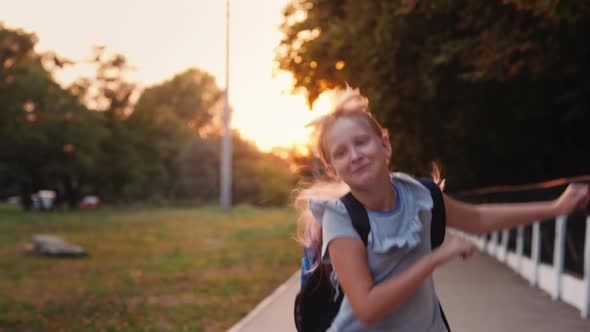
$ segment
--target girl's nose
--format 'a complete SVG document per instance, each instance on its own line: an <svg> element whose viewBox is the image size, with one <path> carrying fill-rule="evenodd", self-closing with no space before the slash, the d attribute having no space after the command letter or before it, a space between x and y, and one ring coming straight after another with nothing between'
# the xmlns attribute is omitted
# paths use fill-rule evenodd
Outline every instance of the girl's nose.
<svg viewBox="0 0 590 332"><path fill-rule="evenodd" d="M351 158L352 160L356 160L359 159L360 155L360 154L357 150L357 149L353 147L351 150Z"/></svg>

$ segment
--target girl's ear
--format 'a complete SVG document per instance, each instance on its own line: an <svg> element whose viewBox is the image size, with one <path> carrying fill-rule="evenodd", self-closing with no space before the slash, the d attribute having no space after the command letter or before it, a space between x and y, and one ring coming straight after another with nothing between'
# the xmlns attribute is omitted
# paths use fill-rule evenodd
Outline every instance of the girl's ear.
<svg viewBox="0 0 590 332"><path fill-rule="evenodd" d="M324 163L324 167L327 173L327 175L334 179L338 181L341 179L340 176L332 166L326 162Z"/></svg>
<svg viewBox="0 0 590 332"><path fill-rule="evenodd" d="M382 143L386 154L387 160L390 160L392 155L392 147L389 138L387 134L384 134L382 137Z"/></svg>
<svg viewBox="0 0 590 332"><path fill-rule="evenodd" d="M326 163L325 166L324 164L327 174L331 177L337 178L337 176L338 176L336 172L332 166Z"/></svg>

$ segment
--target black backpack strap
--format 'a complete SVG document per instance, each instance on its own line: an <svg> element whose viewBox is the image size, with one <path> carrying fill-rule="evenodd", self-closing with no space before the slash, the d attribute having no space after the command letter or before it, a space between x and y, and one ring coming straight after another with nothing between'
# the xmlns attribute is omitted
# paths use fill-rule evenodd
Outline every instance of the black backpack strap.
<svg viewBox="0 0 590 332"><path fill-rule="evenodd" d="M436 183L432 179L422 178L417 180L429 189L433 202L432 216L431 225L431 248L434 249L440 246L444 241L445 236L446 232L446 212L442 192Z"/></svg>
<svg viewBox="0 0 590 332"><path fill-rule="evenodd" d="M442 192L436 183L432 179L422 178L417 180L429 189L433 202L431 225L431 248L434 249L440 246L444 240L446 232L446 211L442 194ZM441 304L439 303L440 313L448 332L452 331L451 330Z"/></svg>
<svg viewBox="0 0 590 332"><path fill-rule="evenodd" d="M360 236L366 247L368 239L368 235L370 231L370 226L368 214L364 206L349 192L340 199L346 208L349 215L351 217L352 223L355 229Z"/></svg>

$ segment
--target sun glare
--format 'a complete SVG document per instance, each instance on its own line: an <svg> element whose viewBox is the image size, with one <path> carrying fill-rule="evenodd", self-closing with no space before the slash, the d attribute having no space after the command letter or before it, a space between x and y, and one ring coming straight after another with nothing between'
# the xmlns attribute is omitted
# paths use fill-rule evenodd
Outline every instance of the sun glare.
<svg viewBox="0 0 590 332"><path fill-rule="evenodd" d="M39 41L36 51L54 51L61 56L76 61L77 65L54 71L57 81L66 86L81 76L93 77L94 67L82 61L90 56L93 45L105 45L108 52L120 53L126 56L132 66L136 68L127 79L142 88L157 84L190 67L200 68L215 76L220 89L224 89L225 57L225 2L211 1L166 2L154 1L138 10L135 3L109 0L93 7L92 14L88 14L88 4L59 0L47 3L30 0L23 0L11 3L3 18L8 26L21 27L38 35ZM310 111L304 96L288 94L294 80L290 73L280 72L273 77L273 71L276 67L274 50L282 38L282 34L277 27L283 22L282 10L287 4L288 0L267 0L258 2L232 2L230 30L230 77L229 88L230 102L233 112L232 127L238 130L243 137L254 142L262 151L270 151L276 148L306 150L310 134L305 127L315 117L328 111L331 105L329 93L321 95ZM109 20L109 24L104 24L103 16L113 14L107 10L116 4L118 11ZM155 53L154 46L166 51ZM310 37L319 34L318 30L310 33ZM54 8L67 8L63 13ZM129 26L129 17L133 17L133 24ZM162 20L162 24L152 24L157 20ZM343 61L334 66L344 67ZM312 62L312 68L318 64ZM38 10L31 11L32 6Z"/></svg>
<svg viewBox="0 0 590 332"><path fill-rule="evenodd" d="M310 130L305 126L318 116L329 112L332 104L333 93L325 92L315 101L311 110L308 108L304 95L292 95L284 92L285 83L291 84L292 76L288 73L281 73L274 81L274 85L264 98L253 96L242 105L235 105L242 110L234 114L233 127L237 128L245 138L253 140L262 151L270 151L274 148L289 148L294 149L300 153L307 154L310 136Z"/></svg>

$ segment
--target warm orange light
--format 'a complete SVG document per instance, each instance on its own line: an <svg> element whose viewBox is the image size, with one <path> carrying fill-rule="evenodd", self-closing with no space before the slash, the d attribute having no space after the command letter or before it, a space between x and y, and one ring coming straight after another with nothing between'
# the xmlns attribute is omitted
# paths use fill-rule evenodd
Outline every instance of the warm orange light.
<svg viewBox="0 0 590 332"><path fill-rule="evenodd" d="M108 52L124 53L135 70L125 78L143 88L157 84L190 67L197 67L207 71L216 77L220 89L224 89L225 59L225 1L195 1L175 2L157 0L142 8L141 15L134 15L134 29L128 29L129 15L137 10L135 3L122 1L105 0L90 13L85 3L58 0L61 6L51 2L35 2L36 13L45 14L40 16L30 14L31 0L12 2L3 8L2 19L10 26L23 28L38 35L39 39L36 49L40 52L53 51L59 55L77 62L77 66L67 66L62 69L56 69L53 74L57 81L65 87L81 76L92 77L96 69L87 60L93 45L105 45ZM283 36L277 28L283 20L282 12L289 0L275 0L260 2L232 1L230 45L230 103L233 110L232 127L236 129L247 139L254 141L263 151L270 151L273 147L306 146L309 134L304 126L325 107L321 96L310 112L304 96L285 94L292 89L293 80L290 74L281 73L272 79L273 62L276 66L274 50ZM23 105L23 121L34 123L40 120L33 104ZM314 69L320 64L304 57L294 57L293 61ZM318 29L312 29L301 41L317 38L322 32ZM305 19L305 11L301 11L292 17L292 24ZM71 28L71 17L82 22L74 32ZM154 44L175 52L153 52ZM66 3L69 11L56 10ZM76 119L65 113L64 117L67 121ZM15 76L8 76L6 82L11 83ZM184 125L195 128L195 123L188 122ZM109 24L105 25L103 18L109 16ZM115 13L110 10L114 5L119 9ZM154 17L163 24L154 25ZM162 33L162 26L170 33ZM38 19L42 16L52 20ZM94 108L101 105L89 105Z"/></svg>
<svg viewBox="0 0 590 332"><path fill-rule="evenodd" d="M26 112L30 113L34 111L35 109L35 103L31 101L26 101L23 106L23 108Z"/></svg>
<svg viewBox="0 0 590 332"><path fill-rule="evenodd" d="M272 151L275 147L296 149L298 152L307 153L310 137L310 129L306 127L313 119L328 112L331 108L332 104L333 92L323 92L314 103L312 109L310 110L303 95L292 95L277 93L268 90L268 95L263 98L259 98L254 94L249 102L258 107L248 108L248 112L236 112L233 124L246 138L254 141L262 151ZM292 84L293 79L290 73L283 72L276 76L274 89L285 90Z"/></svg>
<svg viewBox="0 0 590 332"><path fill-rule="evenodd" d="M70 143L63 145L63 151L67 153L70 153L74 151L75 150L75 146L72 144L68 144Z"/></svg>

